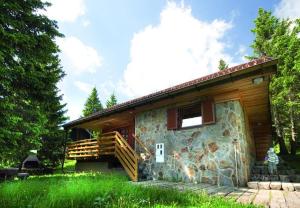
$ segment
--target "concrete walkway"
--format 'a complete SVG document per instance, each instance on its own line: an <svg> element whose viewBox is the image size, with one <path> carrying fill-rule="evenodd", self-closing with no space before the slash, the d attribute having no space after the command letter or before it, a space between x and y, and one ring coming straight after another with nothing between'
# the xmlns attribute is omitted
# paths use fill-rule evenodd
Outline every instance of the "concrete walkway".
<svg viewBox="0 0 300 208"><path fill-rule="evenodd" d="M178 182L156 181L144 181L142 182L135 182L136 185L149 186L164 188L176 189L180 191L191 191L197 193L205 192L210 195L216 195L235 199L237 202L246 204L248 203L258 205L262 205L266 207L277 208L300 208L300 192L294 191L293 192L280 190L261 190L245 188L238 188L219 186L214 185L201 183L201 184L184 183Z"/></svg>

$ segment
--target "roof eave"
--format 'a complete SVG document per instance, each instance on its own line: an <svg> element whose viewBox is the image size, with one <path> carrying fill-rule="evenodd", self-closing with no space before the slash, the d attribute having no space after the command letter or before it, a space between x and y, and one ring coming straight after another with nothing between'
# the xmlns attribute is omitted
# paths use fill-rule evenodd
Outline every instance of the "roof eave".
<svg viewBox="0 0 300 208"><path fill-rule="evenodd" d="M231 81L235 79L239 79L242 76L248 75L250 76L256 72L260 70L266 70L264 69L270 70L270 72L276 72L277 67L267 69L270 66L276 65L278 61L276 58L267 62L250 67L239 71L234 72L211 79L188 87L171 92L155 96L155 97L146 98L143 100L137 101L136 103L132 103L110 111L99 112L92 115L69 122L63 125L64 129L68 129L79 125L83 123L91 121L104 116L107 116L127 110L147 104L150 102L156 102L160 100L164 99L195 89L202 90L213 85L217 85L222 83L227 80L227 81Z"/></svg>

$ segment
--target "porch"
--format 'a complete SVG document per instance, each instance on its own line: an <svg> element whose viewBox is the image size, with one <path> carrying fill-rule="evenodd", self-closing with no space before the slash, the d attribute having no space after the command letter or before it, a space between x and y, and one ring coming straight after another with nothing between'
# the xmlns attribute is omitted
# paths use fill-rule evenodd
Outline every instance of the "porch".
<svg viewBox="0 0 300 208"><path fill-rule="evenodd" d="M104 133L97 138L79 140L67 143L66 150L66 159L82 160L97 159L107 156L112 156L118 159L124 169L132 181L138 181L138 165L140 160L142 159L139 154L135 151L133 146L129 144L128 139L126 139L118 131L114 131L110 132ZM142 148L146 151L148 151L142 142L136 137L132 133L131 137L136 141L134 143Z"/></svg>

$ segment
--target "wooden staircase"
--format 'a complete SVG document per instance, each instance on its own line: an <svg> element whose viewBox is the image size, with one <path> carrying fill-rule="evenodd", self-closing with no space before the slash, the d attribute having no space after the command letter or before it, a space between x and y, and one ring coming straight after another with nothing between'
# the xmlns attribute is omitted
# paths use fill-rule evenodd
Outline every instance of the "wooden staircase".
<svg viewBox="0 0 300 208"><path fill-rule="evenodd" d="M272 137L271 126L267 123L262 123L259 125L252 125L252 129L253 135L255 139L256 153L256 159L259 161L263 161L266 155L269 148L272 144Z"/></svg>
<svg viewBox="0 0 300 208"><path fill-rule="evenodd" d="M110 132L102 134L99 138L80 140L73 142L67 144L66 157L70 159L85 159L98 158L104 155L112 155L116 157L120 162L131 179L133 181L138 181L138 162L140 158L136 152L132 148L122 136L119 132L115 131L114 132Z"/></svg>

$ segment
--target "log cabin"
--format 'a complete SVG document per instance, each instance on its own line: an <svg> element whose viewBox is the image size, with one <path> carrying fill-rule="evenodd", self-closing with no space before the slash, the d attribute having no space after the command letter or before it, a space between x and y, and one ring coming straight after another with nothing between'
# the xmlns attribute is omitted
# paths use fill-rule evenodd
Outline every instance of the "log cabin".
<svg viewBox="0 0 300 208"><path fill-rule="evenodd" d="M64 124L64 129L69 131L73 129L85 129L101 132L97 138L73 138L66 146L66 158L77 160L77 169L82 170L92 166L86 165L93 163L93 167L99 170L112 166L113 161L120 163L132 181L145 180L167 180L200 183L207 183L230 186L244 186L249 179L250 171L255 161L263 160L268 149L272 144L272 136L269 91L269 85L271 77L277 70L277 60L267 57L262 57L257 59L187 82L135 99L122 103L68 123Z"/></svg>

